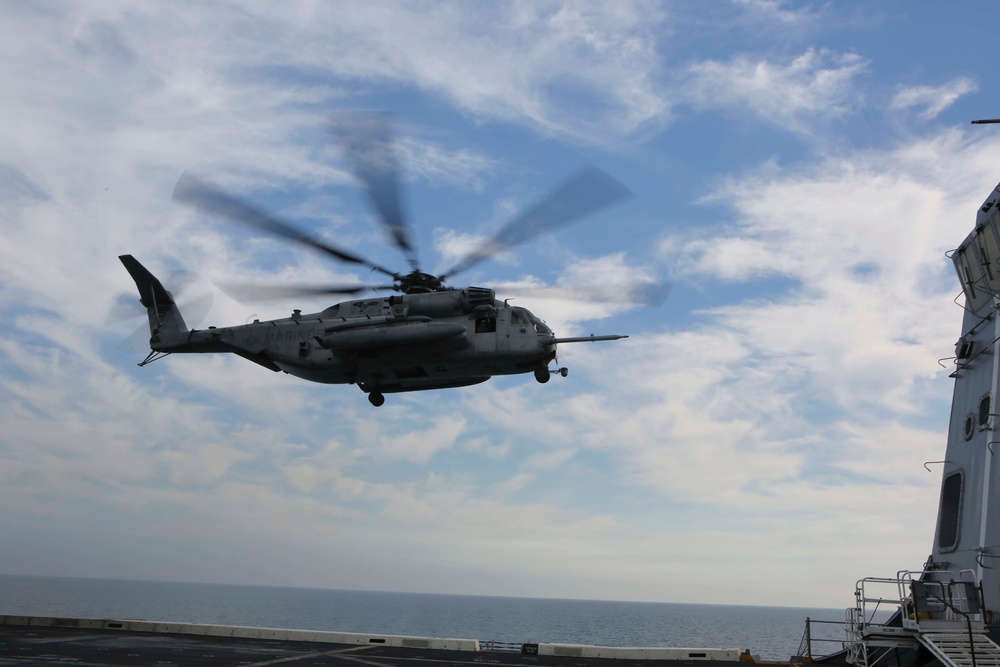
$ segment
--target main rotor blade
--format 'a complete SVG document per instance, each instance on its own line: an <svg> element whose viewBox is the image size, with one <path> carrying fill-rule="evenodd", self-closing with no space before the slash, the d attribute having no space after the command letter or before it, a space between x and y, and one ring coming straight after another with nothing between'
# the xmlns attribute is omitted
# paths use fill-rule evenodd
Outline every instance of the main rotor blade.
<svg viewBox="0 0 1000 667"><path fill-rule="evenodd" d="M470 268L481 261L557 228L578 220L585 216L632 194L629 189L604 171L591 166L559 187L549 195L510 221L492 238L461 260L453 267L440 276L442 280Z"/></svg>
<svg viewBox="0 0 1000 667"><path fill-rule="evenodd" d="M359 256L314 239L286 222L222 191L213 185L185 172L179 179L173 192L173 199L192 206L204 212L225 217L235 222L317 249L345 262L361 264L396 279L396 274Z"/></svg>
<svg viewBox="0 0 1000 667"><path fill-rule="evenodd" d="M417 257L402 210L399 186L399 171L395 148L395 135L391 118L387 113L358 113L337 114L332 118L331 125L354 177L358 180L370 199L383 227L387 230L394 244L403 251L412 269L418 270Z"/></svg>
<svg viewBox="0 0 1000 667"><path fill-rule="evenodd" d="M231 282L216 283L223 292L235 300L242 302L254 302L276 300L291 298L342 295L348 296L359 294L365 291L372 290L393 289L393 286L355 285L325 286L321 285L287 284L280 285Z"/></svg>

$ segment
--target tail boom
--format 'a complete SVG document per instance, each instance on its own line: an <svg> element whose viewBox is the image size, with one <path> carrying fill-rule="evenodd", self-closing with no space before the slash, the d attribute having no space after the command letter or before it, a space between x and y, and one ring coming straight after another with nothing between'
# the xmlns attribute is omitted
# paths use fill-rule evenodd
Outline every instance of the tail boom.
<svg viewBox="0 0 1000 667"><path fill-rule="evenodd" d="M135 282L140 296L140 302L146 307L149 320L151 349L159 351L169 351L170 348L187 342L189 331L173 297L156 277L131 255L120 255L120 260Z"/></svg>

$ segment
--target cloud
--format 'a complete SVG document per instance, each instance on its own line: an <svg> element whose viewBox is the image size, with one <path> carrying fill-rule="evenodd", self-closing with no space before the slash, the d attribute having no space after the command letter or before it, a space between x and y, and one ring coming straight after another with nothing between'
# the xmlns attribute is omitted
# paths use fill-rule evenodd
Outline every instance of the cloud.
<svg viewBox="0 0 1000 667"><path fill-rule="evenodd" d="M731 222L708 239L674 240L683 256L678 282L724 293L732 284L782 279L765 294L702 310L694 322L673 324L597 350L584 346L559 351L572 355L570 381L580 388L570 396L528 385L502 389L503 398L490 398L476 419L517 430L514 441L533 437L555 451L572 451L573 470L601 470L604 487L589 499L617 518L630 547L621 559L657 578L656 567L634 564L643 544L663 549L685 563L700 556L710 567L735 539L747 545L746 553L782 554L783 563L761 562L759 571L808 583L810 552L832 546L831 535L849 535L856 545L882 539L886 516L897 516L902 524L920 516L918 528L898 529L876 565L890 573L925 552L933 531L938 479L925 473L921 463L938 458L947 433L943 411L951 384L935 359L949 355L963 311L952 302L958 287L944 253L965 235L973 218L970 205L992 189L994 141L969 142L955 130L881 151L864 151L785 169L769 168L736 176L705 201L717 212L720 202L732 208ZM633 503L661 506L661 523L643 539L640 524L626 519ZM859 575L849 547L838 564L828 564L832 579L848 591ZM529 489L532 479L520 470L507 479L505 488ZM878 471L895 470L889 486ZM558 425L545 425L549 414L559 415ZM717 573L730 586L747 585ZM684 556L684 544L698 545ZM866 510L880 507L878 519Z"/></svg>
<svg viewBox="0 0 1000 667"><path fill-rule="evenodd" d="M803 18L811 16L805 9L795 10L785 9L790 4L784 0L734 0L733 4L739 6L745 7L751 14L755 14L763 16L770 20L777 20L784 24L792 24L800 22Z"/></svg>
<svg viewBox="0 0 1000 667"><path fill-rule="evenodd" d="M753 280L776 276L792 281L784 295L715 308L706 313L728 329L740 332L751 346L793 375L804 372L822 379L820 388L837 409L863 413L876 407L896 416L920 411L914 396L923 380L940 371L931 360L943 356L944 343L955 334L950 296L955 288L950 268L940 257L965 234L964 213L989 181L988 170L976 149L968 149L961 134L951 132L884 152L861 153L850 159L830 159L816 164L807 173L747 176L722 187L711 200L729 202L738 213L731 231L712 239L688 242L688 270L700 280ZM965 164L960 174L948 175L938 161L946 154L948 165ZM802 364L799 372L787 367Z"/></svg>
<svg viewBox="0 0 1000 667"><path fill-rule="evenodd" d="M192 169L259 203L264 196L305 188L308 192L287 211L335 224L343 244L360 237L344 229L344 203L325 217L318 204L331 201L323 189L346 181L322 117L333 108L353 107L366 87L430 89L479 119L524 122L539 130L569 136L600 132L626 133L663 115L655 78L655 24L663 18L652 7L601 4L540 8L529 2L487 11L487 19L456 5L332 8L305 4L279 13L265 3L234 10L225 6L203 7L195 14L180 6L124 5L100 9L69 6L14 15L3 47L4 59L45 75L2 78L12 103L0 111L0 120L7 129L2 147L11 177L5 180L16 201L31 202L30 220L24 209L14 209L3 256L13 286L39 266L47 266L52 280L34 281L43 303L73 291L76 277L88 274L91 289L74 299L73 315L86 321L110 307L102 296L122 290L120 267L83 260L109 251L160 257L189 268L224 267L246 274L262 255L282 260L270 245L230 245L225 238L234 228L195 216L168 200L179 173ZM480 189L500 163L481 151L423 139L419 127L401 143L408 176L451 187ZM608 102L596 117L583 121L577 104L558 90L575 87ZM67 259L57 264L45 260L56 252Z"/></svg>
<svg viewBox="0 0 1000 667"><path fill-rule="evenodd" d="M908 109L914 107L925 107L919 115L925 119L933 119L964 95L978 91L979 87L972 79L965 77L958 77L940 86L933 86L923 85L905 88L896 93L891 101L890 108L897 109Z"/></svg>
<svg viewBox="0 0 1000 667"><path fill-rule="evenodd" d="M411 139L404 139L401 143L401 148L404 155L404 164L405 174L423 178L432 183L443 183L478 190L482 189L485 178L495 172L499 166L498 161L469 149L450 150L429 142L421 142Z"/></svg>
<svg viewBox="0 0 1000 667"><path fill-rule="evenodd" d="M439 95L478 119L531 124L542 131L591 141L610 134L626 134L663 117L669 107L657 89L657 26L663 19L661 10L653 3L584 3L539 5L525 2L473 11L461 4L392 4L377 6L359 2L333 7L305 3L280 12L266 3L252 3L237 10L223 6L203 8L210 20L196 21L182 8L131 6L130 11L99 19L83 14L76 22L85 26L83 56L110 59L123 68L134 62L150 59L167 66L156 73L176 95L185 99L187 112L201 117L233 105L234 91L212 75L228 71L285 77L298 70L314 76L297 76L283 87L302 108L332 97L349 98L347 81L353 90L369 85L398 85ZM577 102L586 95L593 114L583 114ZM148 37L142 43L122 36L139 32Z"/></svg>
<svg viewBox="0 0 1000 667"><path fill-rule="evenodd" d="M390 461L401 459L416 463L426 463L439 452L452 448L465 428L465 420L453 417L439 416L434 419L432 425L425 429L416 429L412 430L394 429L389 433L378 436L374 444L372 457Z"/></svg>
<svg viewBox="0 0 1000 667"><path fill-rule="evenodd" d="M685 86L689 99L696 108L749 111L765 121L801 134L808 134L815 119L825 119L846 115L858 107L859 98L855 80L869 68L869 63L859 54L810 49L785 63L777 63L763 59L757 60L747 56L738 56L728 61L709 60L690 65Z"/></svg>
<svg viewBox="0 0 1000 667"><path fill-rule="evenodd" d="M277 582L296 585L732 602L735 590L758 602L801 605L820 568L828 584L811 600L849 598L861 564L890 574L927 550L937 493L920 464L938 456L948 384L934 361L950 352L960 311L950 301L958 289L941 254L967 233L971 208L991 187L998 144L951 131L878 150L851 149L790 164L760 156L759 168L714 177L714 193L693 205L692 224L664 240L679 291L664 310L638 316L624 306L522 299L563 334L588 333L592 320L634 336L611 344L561 346L559 362L572 372L543 386L522 375L463 390L394 395L376 412L356 387L310 384L224 355L176 355L141 369L110 348L118 336L103 323L113 296L133 286L113 255L131 251L157 273L180 266L217 278L339 283L362 277L266 239L253 239L173 205L169 195L181 170L193 169L351 249L377 236L360 197L341 195L346 178L323 120L330 111L385 101L415 113L400 150L420 197L447 187L471 198L484 214L467 232L434 232L446 265L515 211L517 196L482 197L495 174L511 170L509 153L557 136L557 151L575 152L582 143L613 147L667 122L677 102L705 109L740 110L806 137L813 121L847 116L857 109L859 81L876 67L859 53L811 49L791 58L724 51L671 77L664 51L678 25L663 4L516 3L472 8L462 4L162 4L39 5L6 14L0 57L22 66L0 71L8 103L0 107L0 193L6 197L0 253L5 325L0 331L0 505L19 509L0 518L10 544L36 533L79 536L80 552L102 554L102 541L126 548L88 563L82 574ZM556 242L541 249L553 262L544 277L559 286L657 280L660 268L619 252L577 257ZM291 305L244 307L216 293L209 325L287 315ZM74 553L48 551L45 563L19 560L21 571L75 573ZM949 94L942 86L935 97L918 94L899 108L933 108ZM543 278L509 270L516 285L539 285ZM669 81L683 81L690 97L673 99ZM735 543L756 576L731 562ZM782 6L758 2L747 11L782 11Z"/></svg>
<svg viewBox="0 0 1000 667"><path fill-rule="evenodd" d="M623 313L637 308L659 306L661 299L669 295L670 284L657 275L653 267L632 261L622 252L614 252L596 257L569 257L565 267L550 285L533 275L525 275L516 280L493 285L499 298L512 298L517 305L526 307L562 336L581 334L581 323L609 320Z"/></svg>

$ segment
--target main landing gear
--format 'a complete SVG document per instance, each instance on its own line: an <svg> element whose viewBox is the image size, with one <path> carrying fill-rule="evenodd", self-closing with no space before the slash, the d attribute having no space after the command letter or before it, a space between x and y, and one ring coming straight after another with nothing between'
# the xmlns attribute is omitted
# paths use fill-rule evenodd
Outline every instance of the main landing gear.
<svg viewBox="0 0 1000 667"><path fill-rule="evenodd" d="M385 401L385 398L383 394L377 391L372 391L368 393L368 399L371 404L376 407L379 407L383 405Z"/></svg>
<svg viewBox="0 0 1000 667"><path fill-rule="evenodd" d="M568 374L568 368L564 367L555 370L551 370L542 366L534 371L535 379L540 383L547 383L553 374L557 373L566 378Z"/></svg>

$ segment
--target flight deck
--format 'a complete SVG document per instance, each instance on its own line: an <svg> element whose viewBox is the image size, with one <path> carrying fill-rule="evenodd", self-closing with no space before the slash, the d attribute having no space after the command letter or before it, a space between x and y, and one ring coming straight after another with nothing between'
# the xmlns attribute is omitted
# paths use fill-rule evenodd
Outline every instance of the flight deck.
<svg viewBox="0 0 1000 667"><path fill-rule="evenodd" d="M457 667L463 665L526 665L558 667L612 665L691 667L720 667L743 661L755 661L749 652L736 649L614 647L551 643L529 644L483 642L479 640L294 630L133 620L37 617L0 615L0 666L19 665L153 666L196 665L255 667L267 665L359 667Z"/></svg>

